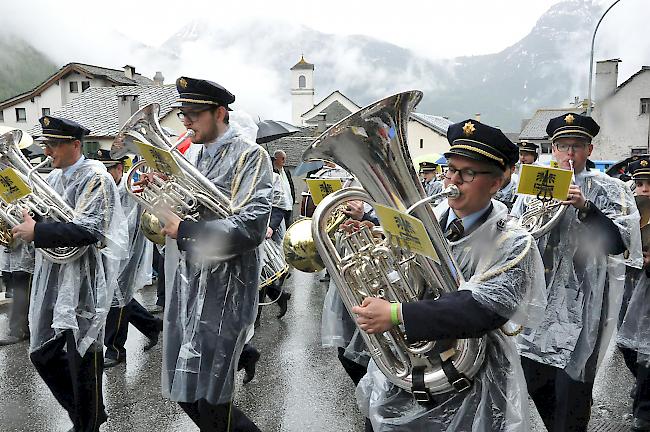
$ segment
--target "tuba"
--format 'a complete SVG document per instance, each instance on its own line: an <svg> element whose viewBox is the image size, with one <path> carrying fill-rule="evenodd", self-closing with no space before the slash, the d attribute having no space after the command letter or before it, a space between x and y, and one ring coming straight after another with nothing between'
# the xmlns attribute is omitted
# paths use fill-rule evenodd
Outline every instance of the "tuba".
<svg viewBox="0 0 650 432"><path fill-rule="evenodd" d="M132 115L119 132L112 145L111 152L112 157L117 158L123 157L128 152L141 155L139 144L147 144L170 153L179 170L172 169L162 173L165 177L154 176L148 185L140 187L134 185L138 176L151 171L145 159L135 163L126 175L126 190L145 210L141 224L147 237L160 243L164 238L160 232L161 227L155 216L156 211L162 207L169 208L183 220L197 221L206 218L225 218L231 215L231 203L229 198L225 195L196 168L184 156L177 148L185 139L195 134L191 129L181 136L176 143L171 143L167 138L159 123L159 104L153 103L147 105ZM278 246L268 239L262 243L264 260L260 283L266 284L278 279L289 271Z"/></svg>
<svg viewBox="0 0 650 432"><path fill-rule="evenodd" d="M0 163L5 169L9 168L26 184L30 187L31 192L23 197L10 201L0 200L0 216L8 230L3 230L3 241L8 247L12 242L10 229L23 222L22 215L22 209L27 209L31 215L37 218L48 219L60 222L71 222L74 217L74 211L52 187L38 174L37 170L51 162L50 156L34 168L25 157L18 146L23 133L19 130L13 130L0 135ZM54 263L63 264L76 260L87 250L87 246L81 247L63 247L39 249L46 259Z"/></svg>
<svg viewBox="0 0 650 432"><path fill-rule="evenodd" d="M327 196L316 209L313 217L312 234L317 248L350 314L353 306L360 305L365 297L372 296L392 301L408 302L437 297L442 293L457 291L463 278L417 176L409 154L406 136L409 115L422 98L422 92L410 91L389 97L366 107L344 119L320 136L303 155L304 160L317 159L330 160L341 166L357 178L363 188L347 188ZM446 345L436 341L409 343L402 329L395 327L382 334L360 333L372 357L379 368L393 384L413 393L420 400L426 400L429 395L423 395L414 382L423 380L428 394L437 394L468 389L470 383L466 377L472 378L479 370L485 357L485 338L455 340ZM422 221L437 254L438 260L413 253L377 236L366 227L343 237L344 252L340 253L326 233L326 226L332 212L345 201L360 200L407 211ZM446 366L450 362L464 377L460 379L448 378L443 369L443 361ZM453 186L445 190L440 198L447 196L458 196L458 189Z"/></svg>

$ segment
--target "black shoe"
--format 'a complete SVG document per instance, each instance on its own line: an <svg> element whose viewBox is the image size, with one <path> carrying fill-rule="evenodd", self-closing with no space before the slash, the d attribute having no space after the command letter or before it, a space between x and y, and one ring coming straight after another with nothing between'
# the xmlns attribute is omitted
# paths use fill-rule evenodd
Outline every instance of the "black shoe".
<svg viewBox="0 0 650 432"><path fill-rule="evenodd" d="M156 332L153 336L149 337L147 342L144 347L145 352L150 350L158 344L159 336L160 332Z"/></svg>
<svg viewBox="0 0 650 432"><path fill-rule="evenodd" d="M246 384L254 379L255 374L256 370L256 364L260 357L260 353L256 350L254 356L248 361L244 367L245 373L243 380L243 384Z"/></svg>
<svg viewBox="0 0 650 432"><path fill-rule="evenodd" d="M633 420L632 426L632 430L635 431L650 431L650 421L635 417Z"/></svg>
<svg viewBox="0 0 650 432"><path fill-rule="evenodd" d="M19 337L10 335L2 339L0 339L0 346L5 346L14 344L19 343L29 338L29 335L24 335Z"/></svg>
<svg viewBox="0 0 650 432"><path fill-rule="evenodd" d="M5 294L5 299L13 298L13 292L9 291L6 291Z"/></svg>
<svg viewBox="0 0 650 432"><path fill-rule="evenodd" d="M119 364L124 362L124 360L119 360L111 358L106 357L105 359L104 357L104 369L106 369L114 367L118 365Z"/></svg>
<svg viewBox="0 0 650 432"><path fill-rule="evenodd" d="M277 301L277 305L279 306L280 310L280 311L277 316L277 318L281 318L286 314L288 306L288 301L291 297L290 293L283 292Z"/></svg>

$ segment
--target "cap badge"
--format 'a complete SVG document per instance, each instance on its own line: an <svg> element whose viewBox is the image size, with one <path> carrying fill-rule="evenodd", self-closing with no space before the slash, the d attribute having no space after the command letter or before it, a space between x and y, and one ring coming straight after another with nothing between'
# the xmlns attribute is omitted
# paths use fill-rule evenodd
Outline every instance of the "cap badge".
<svg viewBox="0 0 650 432"><path fill-rule="evenodd" d="M184 78L180 78L179 83L180 86L185 89L185 87L186 89L188 84L187 82Z"/></svg>
<svg viewBox="0 0 650 432"><path fill-rule="evenodd" d="M575 119L575 118L572 114L568 114L564 119L566 124L569 125L573 124Z"/></svg>
<svg viewBox="0 0 650 432"><path fill-rule="evenodd" d="M642 160L640 163L640 165L644 167L648 166L648 164L649 164L647 160Z"/></svg>
<svg viewBox="0 0 650 432"><path fill-rule="evenodd" d="M48 125L49 127L50 121L48 117L47 117L46 116L43 120L43 125L47 127Z"/></svg>
<svg viewBox="0 0 650 432"><path fill-rule="evenodd" d="M476 130L475 126L472 122L468 122L464 124L463 129L464 135L468 137L472 135L475 131Z"/></svg>

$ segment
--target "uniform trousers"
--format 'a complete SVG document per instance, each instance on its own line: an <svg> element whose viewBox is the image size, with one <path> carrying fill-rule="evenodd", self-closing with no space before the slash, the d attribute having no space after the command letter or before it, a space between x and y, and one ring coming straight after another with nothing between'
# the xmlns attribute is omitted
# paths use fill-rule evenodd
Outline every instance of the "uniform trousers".
<svg viewBox="0 0 650 432"><path fill-rule="evenodd" d="M192 403L179 402L179 405L199 428L201 432L261 432L259 428L240 410L233 403L229 403L216 405L209 404L206 400L201 399Z"/></svg>
<svg viewBox="0 0 650 432"><path fill-rule="evenodd" d="M521 362L527 385L529 394L533 400L540 415L549 432L586 432L591 412L593 382L582 382L574 380L562 369L537 362L522 356Z"/></svg>
<svg viewBox="0 0 650 432"><path fill-rule="evenodd" d="M125 307L111 307L107 316L105 331L105 338L104 343L107 349L105 355L105 357L120 361L124 360L126 356L125 344L127 339L129 323L133 324L139 331L149 338L153 339L157 338L159 333L162 329L162 320L155 317L149 312L136 300L132 299Z"/></svg>
<svg viewBox="0 0 650 432"><path fill-rule="evenodd" d="M65 330L57 337L30 354L30 358L37 371L62 407L66 410L74 426L74 430L80 432L98 432L100 425L106 421L107 417L104 409L102 389L103 358L101 350L94 351L92 346L82 358L77 350L73 332L69 330Z"/></svg>
<svg viewBox="0 0 650 432"><path fill-rule="evenodd" d="M633 408L633 414L635 418L639 418L650 422L650 367L637 363L638 352L628 348L618 347L623 355L626 364L628 368L632 373L636 379L635 384Z"/></svg>
<svg viewBox="0 0 650 432"><path fill-rule="evenodd" d="M29 336L28 314L29 308L29 301L31 286L32 274L26 272L18 271L16 272L2 272L2 279L8 292L12 290L13 294L12 306L10 310L9 335L20 338Z"/></svg>

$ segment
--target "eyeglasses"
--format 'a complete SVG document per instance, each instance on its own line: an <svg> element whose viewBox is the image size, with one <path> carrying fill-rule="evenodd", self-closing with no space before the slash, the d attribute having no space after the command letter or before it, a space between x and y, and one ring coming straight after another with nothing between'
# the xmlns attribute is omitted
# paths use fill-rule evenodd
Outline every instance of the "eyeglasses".
<svg viewBox="0 0 650 432"><path fill-rule="evenodd" d="M574 152L581 151L586 149L586 145L584 144L575 144L559 143L555 143L554 145L558 151L563 152L568 152L569 148L571 148Z"/></svg>
<svg viewBox="0 0 650 432"><path fill-rule="evenodd" d="M193 122L197 121L200 114L204 112L209 110L211 108L207 108L202 110L186 111L180 111L177 113L177 117L183 122L186 118Z"/></svg>
<svg viewBox="0 0 650 432"><path fill-rule="evenodd" d="M42 150L43 149L47 148L51 149L55 149L59 147L62 144L70 143L75 140L61 140L55 141L50 140L46 141L43 141L41 145Z"/></svg>
<svg viewBox="0 0 650 432"><path fill-rule="evenodd" d="M463 183L469 183L473 181L478 174L493 174L493 171L477 171L470 169L463 169L459 170L451 166L450 165L444 175L448 179L452 179L454 174L458 173Z"/></svg>

